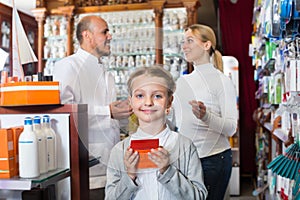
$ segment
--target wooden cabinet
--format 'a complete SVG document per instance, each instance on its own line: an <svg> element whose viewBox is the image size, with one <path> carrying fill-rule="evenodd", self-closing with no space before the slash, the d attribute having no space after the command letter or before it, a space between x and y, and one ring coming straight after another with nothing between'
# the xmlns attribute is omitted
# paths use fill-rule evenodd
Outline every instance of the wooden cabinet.
<svg viewBox="0 0 300 200"><path fill-rule="evenodd" d="M0 43L0 48L9 53L9 57L5 65L8 68L5 70L9 70L9 74L11 75L12 69L12 18L12 8L3 4L0 3L0 37L1 38ZM19 11L18 11L22 24L27 35L29 41L32 47L33 51L37 54L38 50L38 28L37 23L34 17L30 16ZM37 63L31 63L23 65L25 75L30 73L30 75L37 72Z"/></svg>
<svg viewBox="0 0 300 200"><path fill-rule="evenodd" d="M32 186L37 185L43 187L43 184L48 181L55 183L63 177L70 176L71 200L88 199L89 181L88 175L89 173L88 169L89 161L87 148L87 136L88 138L87 129L87 105L81 105L72 104L68 105L56 105L34 106L0 107L0 116L4 117L7 115L27 115L31 114L37 115L41 114L58 115L68 115L68 122L66 126L70 133L63 132L62 134L68 134L69 140L62 140L61 143L65 143L68 148L64 148L59 156L67 155L69 159L68 169L60 171L56 176L50 175L48 178L43 175L30 183ZM0 179L0 195L3 188L6 194L8 189L11 190L16 190L29 189L21 186L30 182L28 179L24 180L13 177L12 179ZM4 121L1 119L1 127L5 127ZM19 183L19 188L10 188L10 186L15 186Z"/></svg>
<svg viewBox="0 0 300 200"><path fill-rule="evenodd" d="M170 1L162 0L124 0L120 1L110 0L99 0L95 1L87 0L69 0L63 1L37 0L36 2L37 8L33 10L34 15L38 23L38 58L39 62L38 67L38 71L43 71L46 61L44 58L44 48L45 44L44 29L45 22L48 16L56 15L65 17L67 24L66 54L67 56L73 53L74 46L73 45L74 19L77 15L84 14L112 12L152 10L154 15L154 48L155 62L158 64L163 64L164 60L163 53L163 25L164 9L173 8L185 8L187 17L187 26L197 22L197 10L201 3L197 0L168 0Z"/></svg>
<svg viewBox="0 0 300 200"><path fill-rule="evenodd" d="M137 68L145 66L148 67L156 63L157 59L157 54L155 44L155 34L156 30L155 23L155 15L152 9L147 9L145 10L122 11L114 12L95 12L94 15L100 16L107 21L112 38L110 42L111 55L107 57L102 57L102 63L107 67L110 72L114 74L118 99L128 98L127 89L127 81L131 72ZM179 8L164 8L163 27L160 31L162 32L163 42L162 46L163 50L162 55L162 63L166 69L170 71L175 80L182 74L187 73L187 62L183 58L183 54L181 50L181 42L183 38L184 29L187 27L187 15L185 7ZM74 21L74 26L76 27L81 18L88 15L86 12L81 14L77 14ZM78 41L74 38L74 52L79 46ZM47 60L45 69L51 69L48 64L49 60ZM51 49L55 48L56 50L58 48L53 45ZM45 32L48 36L49 32ZM47 43L52 42L48 40ZM56 44L60 44L58 41ZM61 19L64 21L62 16Z"/></svg>

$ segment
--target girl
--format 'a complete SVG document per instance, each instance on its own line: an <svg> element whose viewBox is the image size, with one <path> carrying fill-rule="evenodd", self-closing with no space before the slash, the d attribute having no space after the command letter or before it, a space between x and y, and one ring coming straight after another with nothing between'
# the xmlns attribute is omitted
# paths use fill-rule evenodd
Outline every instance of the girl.
<svg viewBox="0 0 300 200"><path fill-rule="evenodd" d="M170 130L166 123L166 118L173 99L173 93L175 89L175 83L170 73L159 66L139 68L130 76L127 84L130 96L129 99L133 111L138 118L139 126L136 133L117 144L112 150L107 171L106 199L132 199L155 200L192 199L194 200L206 198L207 192L204 186L201 170L201 164L195 147L190 140L179 134ZM138 169L138 164L140 160L140 155L130 147L131 140L140 140L142 139L159 139L159 148L151 150L148 154L148 159L153 163L155 167L143 169Z"/></svg>

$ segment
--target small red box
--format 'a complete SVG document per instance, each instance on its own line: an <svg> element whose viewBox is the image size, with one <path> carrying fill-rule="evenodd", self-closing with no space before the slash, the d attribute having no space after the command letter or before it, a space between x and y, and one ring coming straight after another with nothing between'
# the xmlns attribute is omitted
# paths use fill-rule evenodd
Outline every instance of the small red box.
<svg viewBox="0 0 300 200"><path fill-rule="evenodd" d="M144 140L131 140L131 144L130 146L134 151L138 151L140 157L139 159L138 168L157 168L157 167L153 162L149 160L148 155L148 151L149 153L151 149L157 149L159 146L159 139L148 139Z"/></svg>

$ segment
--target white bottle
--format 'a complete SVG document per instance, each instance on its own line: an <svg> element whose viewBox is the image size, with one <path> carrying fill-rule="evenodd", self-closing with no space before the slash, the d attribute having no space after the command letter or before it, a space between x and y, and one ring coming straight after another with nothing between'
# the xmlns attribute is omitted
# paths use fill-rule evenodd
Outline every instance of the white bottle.
<svg viewBox="0 0 300 200"><path fill-rule="evenodd" d="M57 168L56 159L56 136L54 131L51 127L50 122L50 116L48 115L44 115L43 117L42 130L46 135L47 146L48 162L48 171L54 170Z"/></svg>
<svg viewBox="0 0 300 200"><path fill-rule="evenodd" d="M33 130L35 133L37 137L38 143L39 161L39 165L40 173L46 173L48 170L48 156L47 151L46 134L42 131L41 126L41 117L37 116L35 116L33 120Z"/></svg>
<svg viewBox="0 0 300 200"><path fill-rule="evenodd" d="M21 133L18 141L19 149L19 176L22 178L32 178L36 177L40 175L39 169L38 154L38 144L37 140L36 135L33 131L32 120L30 117L26 117L24 121L24 129L22 133Z"/></svg>

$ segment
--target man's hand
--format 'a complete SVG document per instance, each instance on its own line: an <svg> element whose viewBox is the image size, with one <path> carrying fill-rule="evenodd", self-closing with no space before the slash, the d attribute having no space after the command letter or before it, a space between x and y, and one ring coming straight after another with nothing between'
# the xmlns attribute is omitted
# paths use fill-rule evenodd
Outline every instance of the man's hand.
<svg viewBox="0 0 300 200"><path fill-rule="evenodd" d="M132 109L130 105L128 100L118 100L120 101L112 102L110 105L111 117L114 119L124 119L129 117L132 113Z"/></svg>

